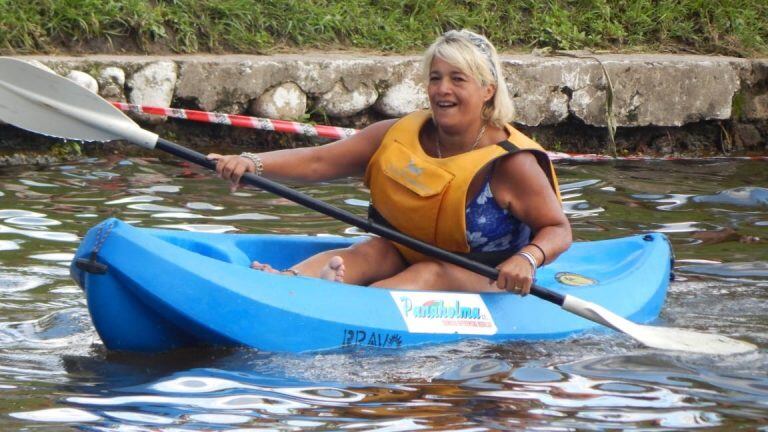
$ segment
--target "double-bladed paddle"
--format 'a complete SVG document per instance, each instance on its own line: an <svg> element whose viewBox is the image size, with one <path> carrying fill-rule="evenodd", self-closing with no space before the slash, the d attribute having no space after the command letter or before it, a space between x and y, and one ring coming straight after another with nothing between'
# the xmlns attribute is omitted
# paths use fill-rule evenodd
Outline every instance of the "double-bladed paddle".
<svg viewBox="0 0 768 432"><path fill-rule="evenodd" d="M215 171L216 162L207 159L204 155L159 137L155 134L142 128L106 100L69 80L43 69L14 58L0 57L0 119L23 129L50 136L86 141L125 140L149 149L158 149ZM584 318L626 334L649 347L709 354L731 354L756 350L755 345L723 336L680 329L636 324L596 304L535 285L531 289L531 294L555 304L566 310ZM266 178L247 173L242 177L242 181L369 232L376 234L430 256L459 266L495 280L498 276L498 270L423 242L303 194Z"/></svg>

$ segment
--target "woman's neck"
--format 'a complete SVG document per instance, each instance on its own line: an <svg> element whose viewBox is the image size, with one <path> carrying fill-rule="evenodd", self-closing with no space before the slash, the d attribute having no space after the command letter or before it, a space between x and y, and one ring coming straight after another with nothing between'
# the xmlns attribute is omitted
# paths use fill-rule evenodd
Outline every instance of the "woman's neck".
<svg viewBox="0 0 768 432"><path fill-rule="evenodd" d="M485 122L481 121L467 127L462 127L454 132L450 129L442 128L434 123L432 140L438 157L446 157L467 152L482 147L488 142L487 137L492 129L498 129Z"/></svg>

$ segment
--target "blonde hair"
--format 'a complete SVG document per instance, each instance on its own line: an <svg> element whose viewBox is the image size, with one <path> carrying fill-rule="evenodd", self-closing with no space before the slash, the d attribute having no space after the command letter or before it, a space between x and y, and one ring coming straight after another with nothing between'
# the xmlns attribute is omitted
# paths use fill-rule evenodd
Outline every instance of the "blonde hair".
<svg viewBox="0 0 768 432"><path fill-rule="evenodd" d="M422 64L424 79L428 82L432 62L434 58L438 57L454 66L475 79L483 86L491 84L495 85L496 89L494 96L484 106L482 112L483 118L493 124L502 128L514 118L514 108L503 75L497 52L491 43L483 36L465 29L460 31L451 30L438 37L424 53Z"/></svg>

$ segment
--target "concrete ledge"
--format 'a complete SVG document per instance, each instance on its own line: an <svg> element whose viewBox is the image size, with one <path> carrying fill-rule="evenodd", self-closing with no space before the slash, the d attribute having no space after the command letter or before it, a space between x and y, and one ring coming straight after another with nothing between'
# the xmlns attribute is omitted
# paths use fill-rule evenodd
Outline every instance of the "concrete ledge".
<svg viewBox="0 0 768 432"><path fill-rule="evenodd" d="M517 105L519 123L531 126L558 124L571 115L589 125L605 126L608 85L603 65L612 83L614 116L618 126L677 126L702 120L727 119L733 117L733 100L738 96L744 102L737 114L751 120L768 120L768 59L753 60L728 57L663 55L598 55L570 53L580 57L523 55L502 57L507 83ZM129 101L133 94L150 90L130 84L134 75L152 66L166 71L174 81L172 97L195 105L202 110L235 113L247 112L252 102L271 88L287 83L295 83L310 99L309 112L318 107L326 94L333 94L338 99L365 93L367 97L355 102L330 104L327 114L332 117L347 117L372 108L385 115L402 115L393 99L400 99L405 108L425 106L424 95L417 57L361 57L344 54L312 54L305 55L251 56L246 55L153 57L148 56L18 57L38 60L65 76L75 70L97 75L109 66L124 69L127 85L122 94ZM157 81L143 79L135 81L146 87ZM110 88L110 96L115 97L114 88ZM101 90L108 86L101 80ZM171 61L178 67L167 67Z"/></svg>
<svg viewBox="0 0 768 432"><path fill-rule="evenodd" d="M21 56L17 58L38 61L62 75L79 78L83 85L97 85L97 91L108 99L147 105L172 106L294 120L305 119L310 115L328 117L329 122L348 125L384 117L397 117L428 105L417 56L378 56L364 57L342 53L320 53L266 56L239 55L147 56L87 56L83 57ZM621 129L674 128L701 123L728 122L728 133L740 135L727 139L743 150L765 152L768 128L768 59L745 59L729 57L665 55L600 55L575 52L562 55L518 55L502 57L505 77L516 106L516 122L524 127L555 128L576 125L604 129L610 115ZM612 93L612 110L606 102Z"/></svg>
<svg viewBox="0 0 768 432"><path fill-rule="evenodd" d="M703 120L724 120L732 117L732 98L742 89L743 76L752 69L754 61L724 57L650 55L605 55L586 58L523 56L505 60L505 72L519 109L519 122L529 125L554 124L562 122L570 115L589 125L607 126L606 98L609 92L609 81L612 86L613 100L613 113L617 126L678 126ZM748 86L745 91L757 90L754 86Z"/></svg>

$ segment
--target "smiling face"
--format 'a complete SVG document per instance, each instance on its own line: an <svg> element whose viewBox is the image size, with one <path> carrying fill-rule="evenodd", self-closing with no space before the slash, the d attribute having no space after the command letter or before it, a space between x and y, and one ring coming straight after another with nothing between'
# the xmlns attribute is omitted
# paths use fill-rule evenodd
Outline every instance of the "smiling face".
<svg viewBox="0 0 768 432"><path fill-rule="evenodd" d="M431 62L427 92L434 119L441 128L447 131L459 131L476 122L482 122L482 111L484 104L494 96L495 88L492 84L484 86L475 78L459 68L436 56Z"/></svg>

